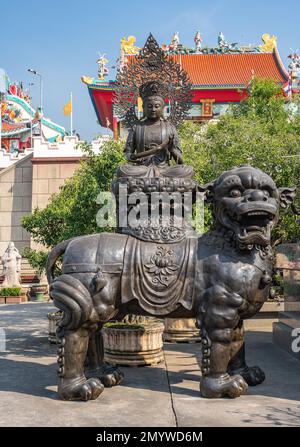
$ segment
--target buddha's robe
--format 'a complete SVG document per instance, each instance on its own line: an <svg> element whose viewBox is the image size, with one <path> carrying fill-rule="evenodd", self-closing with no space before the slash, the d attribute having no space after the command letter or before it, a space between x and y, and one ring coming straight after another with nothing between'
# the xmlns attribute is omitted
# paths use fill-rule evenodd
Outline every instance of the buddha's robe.
<svg viewBox="0 0 300 447"><path fill-rule="evenodd" d="M168 121L161 119L153 123L145 118L135 125L129 132L126 144L125 151L127 158L131 156L151 150L150 148L162 146L156 153L137 159L134 163L130 163L120 166L117 172L117 177L170 177L189 178L193 177L193 169L189 166L182 164L182 152L180 148L178 135L174 126ZM177 164L170 167L170 159L174 159Z"/></svg>

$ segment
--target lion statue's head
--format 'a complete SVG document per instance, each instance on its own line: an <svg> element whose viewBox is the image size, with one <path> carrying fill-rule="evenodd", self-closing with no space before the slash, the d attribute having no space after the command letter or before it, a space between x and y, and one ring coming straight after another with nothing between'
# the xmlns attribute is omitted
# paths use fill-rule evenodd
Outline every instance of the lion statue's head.
<svg viewBox="0 0 300 447"><path fill-rule="evenodd" d="M270 244L271 233L272 229L278 221L280 207L287 208L294 200L296 193L296 188L277 188L271 177L259 169L248 165L242 165L222 173L215 181L207 185L202 189L205 193L208 200L213 202L213 209L215 222L216 226L224 227L230 231L240 247L245 247L255 245L266 246Z"/></svg>

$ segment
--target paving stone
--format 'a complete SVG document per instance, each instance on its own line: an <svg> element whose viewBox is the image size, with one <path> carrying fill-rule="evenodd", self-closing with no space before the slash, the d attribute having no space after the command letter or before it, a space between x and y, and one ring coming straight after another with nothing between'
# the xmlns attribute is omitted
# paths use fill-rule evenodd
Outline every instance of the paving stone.
<svg viewBox="0 0 300 447"><path fill-rule="evenodd" d="M155 427L178 426L300 426L300 362L272 344L272 334L267 331L258 330L249 332L246 337L250 365L259 364L266 373L266 381L262 385L248 389L248 394L237 399L202 399L199 394L200 368L200 344L165 344L165 362L153 367L122 367L125 377L122 385L104 391L96 401L84 402L65 402L59 399L56 390L56 347L48 343L48 326L47 313L54 310L51 303L29 303L0 306L0 329L4 328L7 341L7 352L0 352L0 426L96 426L100 427L119 426L151 426Z"/></svg>

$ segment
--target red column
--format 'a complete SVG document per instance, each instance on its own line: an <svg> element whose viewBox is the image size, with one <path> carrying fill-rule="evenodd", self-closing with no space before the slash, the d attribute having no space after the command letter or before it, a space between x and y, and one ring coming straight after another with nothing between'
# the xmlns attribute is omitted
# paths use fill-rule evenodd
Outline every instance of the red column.
<svg viewBox="0 0 300 447"><path fill-rule="evenodd" d="M118 133L118 125L117 118L115 117L113 117L113 134L114 140L117 140L119 136Z"/></svg>

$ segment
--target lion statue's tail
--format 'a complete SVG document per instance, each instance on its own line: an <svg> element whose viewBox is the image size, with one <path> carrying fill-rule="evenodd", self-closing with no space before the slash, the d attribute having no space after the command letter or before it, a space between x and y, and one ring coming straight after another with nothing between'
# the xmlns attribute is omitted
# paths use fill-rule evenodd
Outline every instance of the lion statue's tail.
<svg viewBox="0 0 300 447"><path fill-rule="evenodd" d="M56 245L49 254L47 259L46 266L46 272L47 278L49 285L50 286L54 279L54 271L56 262L59 257L60 256L64 253L68 245L74 238L71 238Z"/></svg>
<svg viewBox="0 0 300 447"><path fill-rule="evenodd" d="M58 277L54 277L54 272L56 261L65 251L68 245L74 238L61 242L61 243L54 247L53 250L49 253L46 266L47 279L49 283L49 292L51 297L54 301L55 306L59 308L64 314L62 319L59 324L60 331L62 329L74 330L80 327L89 319L93 309L93 304L91 296L89 292L83 284L78 279L67 274L62 274Z"/></svg>
<svg viewBox="0 0 300 447"><path fill-rule="evenodd" d="M59 308L65 314L59 324L60 329L76 330L89 320L93 310L93 303L92 298L88 290L78 279L67 274L62 274L62 275L54 279L50 287L50 294L54 302L55 306Z"/></svg>

